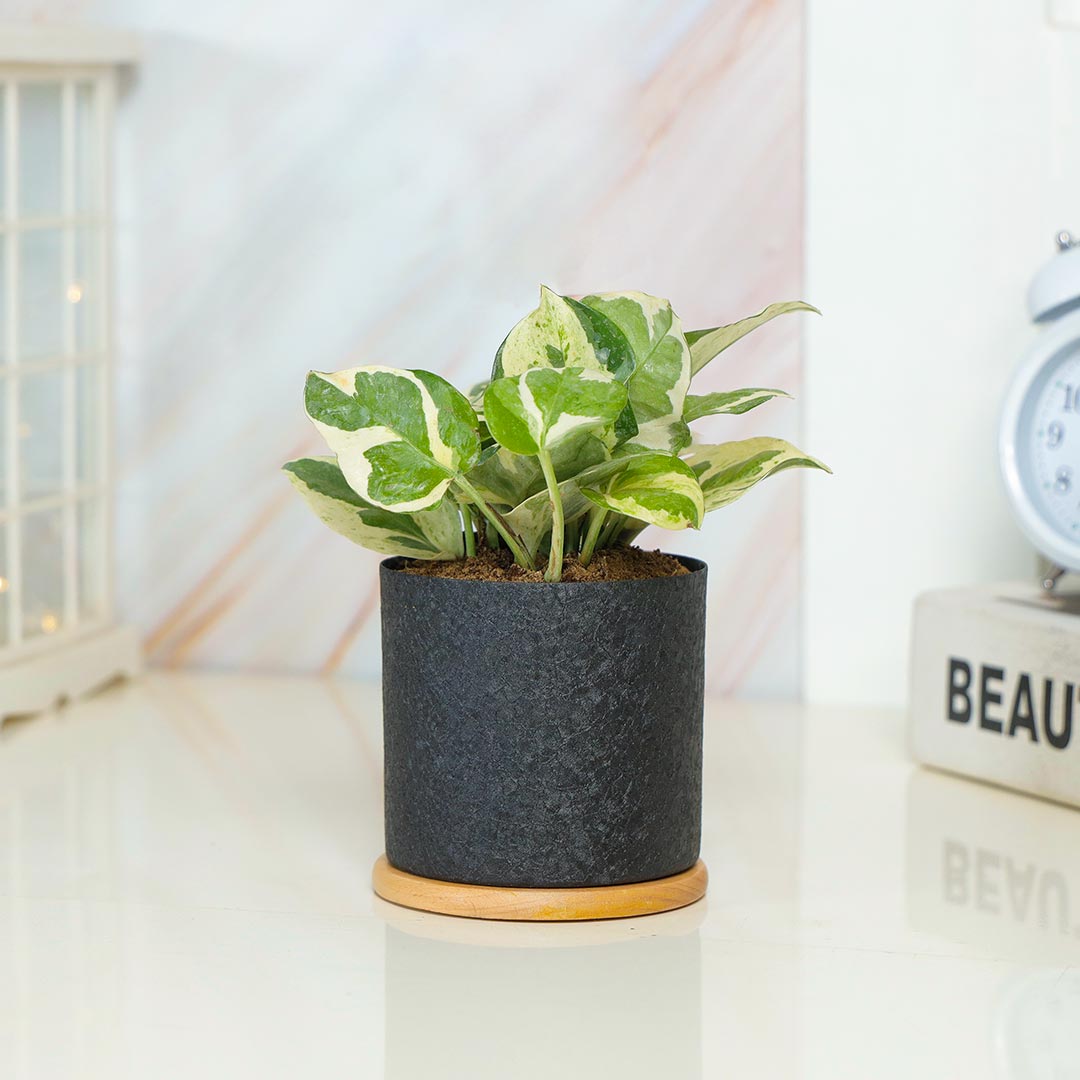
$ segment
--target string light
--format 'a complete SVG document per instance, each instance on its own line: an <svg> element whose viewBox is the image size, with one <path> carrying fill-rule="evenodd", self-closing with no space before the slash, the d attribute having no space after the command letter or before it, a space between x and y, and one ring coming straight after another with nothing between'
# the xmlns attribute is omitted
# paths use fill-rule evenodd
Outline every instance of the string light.
<svg viewBox="0 0 1080 1080"><path fill-rule="evenodd" d="M66 290L66 297L69 302L73 304L79 303L83 296L83 287L78 283L71 283Z"/></svg>
<svg viewBox="0 0 1080 1080"><path fill-rule="evenodd" d="M0 576L0 594L7 592L9 588L9 582L6 577Z"/></svg>
<svg viewBox="0 0 1080 1080"><path fill-rule="evenodd" d="M53 612L47 612L41 617L40 624L41 630L46 634L52 634L59 628L59 619Z"/></svg>

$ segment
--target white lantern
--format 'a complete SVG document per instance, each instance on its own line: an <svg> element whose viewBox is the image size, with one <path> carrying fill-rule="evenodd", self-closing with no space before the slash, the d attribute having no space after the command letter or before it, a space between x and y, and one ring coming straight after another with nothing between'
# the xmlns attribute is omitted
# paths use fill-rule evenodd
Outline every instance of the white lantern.
<svg viewBox="0 0 1080 1080"><path fill-rule="evenodd" d="M133 632L114 623L111 589L112 540L110 255L112 126L116 67L134 59L134 42L128 35L78 29L0 28L0 499L0 717L39 709L138 668L138 651Z"/></svg>

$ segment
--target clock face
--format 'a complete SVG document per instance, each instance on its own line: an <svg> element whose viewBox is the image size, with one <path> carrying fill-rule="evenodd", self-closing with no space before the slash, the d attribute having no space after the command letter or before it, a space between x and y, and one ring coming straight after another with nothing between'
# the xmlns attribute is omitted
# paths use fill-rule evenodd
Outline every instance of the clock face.
<svg viewBox="0 0 1080 1080"><path fill-rule="evenodd" d="M1067 314L1042 330L1031 346L1006 395L1000 427L999 448L1005 486L1019 526L1038 551L1061 567L1080 572L1080 310Z"/></svg>
<svg viewBox="0 0 1080 1080"><path fill-rule="evenodd" d="M1064 538L1072 538L1080 547L1080 342L1052 357L1043 367L1031 384L1021 411L1019 428L1016 434L1016 451L1021 481L1035 507L1048 524Z"/></svg>

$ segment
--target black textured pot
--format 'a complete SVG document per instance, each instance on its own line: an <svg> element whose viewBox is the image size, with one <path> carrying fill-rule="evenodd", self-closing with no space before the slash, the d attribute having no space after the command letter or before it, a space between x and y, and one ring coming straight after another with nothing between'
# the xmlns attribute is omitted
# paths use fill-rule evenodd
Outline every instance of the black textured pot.
<svg viewBox="0 0 1080 1080"><path fill-rule="evenodd" d="M619 582L540 584L452 580L403 573L399 558L381 563L386 839L388 863L411 874L458 883L544 888L611 885L649 881L685 871L697 862L700 841L706 566L696 559L681 558L689 575Z"/></svg>

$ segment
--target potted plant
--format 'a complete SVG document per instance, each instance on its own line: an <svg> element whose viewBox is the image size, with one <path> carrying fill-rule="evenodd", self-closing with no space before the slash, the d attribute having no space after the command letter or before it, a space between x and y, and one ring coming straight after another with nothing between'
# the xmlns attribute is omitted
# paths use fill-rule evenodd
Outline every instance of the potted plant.
<svg viewBox="0 0 1080 1080"><path fill-rule="evenodd" d="M538 307L513 327L496 353L491 379L464 395L435 373L371 366L307 375L304 405L333 455L287 463L288 476L324 523L351 540L391 557L381 563L386 855L376 867L375 890L388 899L429 910L503 918L582 918L665 910L700 897L706 877L699 859L706 566L696 559L638 550L631 542L650 524L674 530L700 527L705 513L729 504L765 478L791 467L827 468L782 439L756 438L705 446L692 441L689 424L706 415L746 412L784 392L759 388L693 395L691 379L729 345L781 313L815 309L801 302L778 304L735 324L685 333L667 301L633 291L569 298L543 287Z"/></svg>

